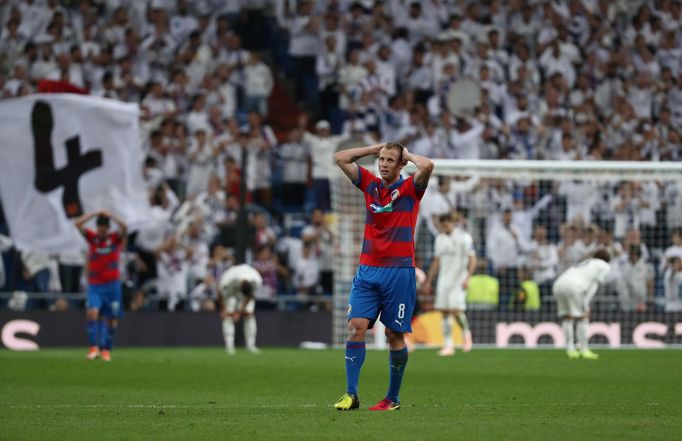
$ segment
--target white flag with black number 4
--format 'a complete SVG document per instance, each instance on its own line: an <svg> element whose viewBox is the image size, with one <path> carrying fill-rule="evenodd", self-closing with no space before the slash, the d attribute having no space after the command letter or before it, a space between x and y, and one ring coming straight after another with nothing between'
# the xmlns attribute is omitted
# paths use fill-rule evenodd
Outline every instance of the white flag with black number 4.
<svg viewBox="0 0 682 441"><path fill-rule="evenodd" d="M118 215L132 228L146 222L149 211L148 200L142 173L144 156L141 148L139 134L139 109L137 105L96 97L68 94L36 94L21 98L0 100L0 197L12 238L20 249L54 253L79 250L82 246L82 238L73 225L73 219L84 213L97 210L108 210Z"/></svg>

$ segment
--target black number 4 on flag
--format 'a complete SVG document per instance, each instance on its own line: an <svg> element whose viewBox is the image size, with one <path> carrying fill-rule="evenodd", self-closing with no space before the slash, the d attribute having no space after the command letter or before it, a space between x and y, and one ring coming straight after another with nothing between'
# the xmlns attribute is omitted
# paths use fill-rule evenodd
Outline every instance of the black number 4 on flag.
<svg viewBox="0 0 682 441"><path fill-rule="evenodd" d="M36 174L35 179L35 186L38 191L48 193L62 186L64 187L62 202L67 217L71 218L82 215L83 211L79 193L78 184L80 177L87 172L102 165L102 150L91 150L84 154L81 153L79 136L75 136L66 140L67 162L63 168L56 169L54 164L51 137L54 125L52 111L50 105L43 101L36 101L32 111L32 129L34 141Z"/></svg>

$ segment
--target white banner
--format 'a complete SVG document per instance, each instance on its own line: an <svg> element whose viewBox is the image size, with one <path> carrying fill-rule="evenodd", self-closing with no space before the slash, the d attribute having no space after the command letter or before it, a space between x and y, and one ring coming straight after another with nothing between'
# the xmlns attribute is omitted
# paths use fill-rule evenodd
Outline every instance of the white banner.
<svg viewBox="0 0 682 441"><path fill-rule="evenodd" d="M12 238L19 249L42 251L52 253L80 250L84 242L73 224L74 218L83 213L105 209L117 214L131 227L145 223L149 212L147 193L142 174L143 156L139 136L139 110L137 105L96 97L67 94L38 94L20 98L0 101L0 196Z"/></svg>

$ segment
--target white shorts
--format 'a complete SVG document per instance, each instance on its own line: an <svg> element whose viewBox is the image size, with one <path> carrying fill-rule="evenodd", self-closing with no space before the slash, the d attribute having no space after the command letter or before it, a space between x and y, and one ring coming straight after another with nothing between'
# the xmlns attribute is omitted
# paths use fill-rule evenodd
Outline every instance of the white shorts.
<svg viewBox="0 0 682 441"><path fill-rule="evenodd" d="M555 284L553 287L553 294L557 302L557 312L559 317L565 317L567 316L575 318L583 317L589 311L589 305L585 303L584 297L570 288L570 286L564 286L561 284Z"/></svg>
<svg viewBox="0 0 682 441"><path fill-rule="evenodd" d="M229 297L226 302L225 310L229 315L236 312L240 312L240 308L242 303L242 298L234 297ZM254 314L255 310L255 301L252 297L245 306L244 311L247 314Z"/></svg>
<svg viewBox="0 0 682 441"><path fill-rule="evenodd" d="M454 288L452 287L448 289L441 289L437 290L434 308L438 310L446 311L453 310L459 310L466 311L466 292L461 288Z"/></svg>

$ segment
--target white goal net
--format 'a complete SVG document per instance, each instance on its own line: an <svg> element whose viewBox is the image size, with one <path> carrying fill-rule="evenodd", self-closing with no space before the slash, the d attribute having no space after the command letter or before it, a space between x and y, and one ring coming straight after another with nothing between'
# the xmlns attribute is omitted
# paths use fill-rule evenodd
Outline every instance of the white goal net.
<svg viewBox="0 0 682 441"><path fill-rule="evenodd" d="M467 313L476 345L499 347L563 346L563 336L556 317L556 306L551 294L551 284L560 273L600 248L607 248L612 255L611 273L592 303L591 344L612 347L682 347L682 263L682 163L593 161L570 162L552 161L485 161L437 160L433 178L421 204L419 222L415 238L417 266L427 273L433 254L433 243L439 227L438 215L455 212L461 226L473 236L479 263L467 294ZM365 212L363 194L340 173L332 185L333 208L337 218L338 240L336 249L333 324L333 344L340 345L345 341L348 298L354 273L357 267L364 230ZM419 346L437 346L442 342L441 315L433 310L433 299L418 289L419 298L412 339Z"/></svg>

